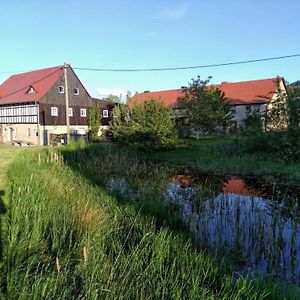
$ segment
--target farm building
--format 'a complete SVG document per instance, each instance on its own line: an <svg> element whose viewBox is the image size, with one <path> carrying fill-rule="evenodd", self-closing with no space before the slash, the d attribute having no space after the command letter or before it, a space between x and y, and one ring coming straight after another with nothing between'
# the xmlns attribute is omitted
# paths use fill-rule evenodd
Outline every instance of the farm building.
<svg viewBox="0 0 300 300"><path fill-rule="evenodd" d="M286 87L284 78L280 77L275 78L237 82L223 82L220 84L212 85L211 87L220 89L225 95L226 99L232 107L234 127L239 127L242 125L248 113L253 112L261 113L265 112L269 105L272 105L272 101L276 99L278 95L278 87L282 92L286 92ZM151 99L157 99L175 110L178 117L184 117L185 113L183 108L178 100L180 97L184 96L182 89L176 89L172 90L154 91L155 92L146 91L142 93L138 93L133 96L130 103L136 103L140 104Z"/></svg>
<svg viewBox="0 0 300 300"><path fill-rule="evenodd" d="M45 145L49 144L53 136L65 135L67 131L66 92L68 92L68 108L69 130L70 134L85 135L88 130L88 125L89 109L94 101L102 101L91 97L70 65L60 66L37 70L25 73L14 75L7 79L0 87L0 142L15 142L39 145ZM104 110L99 106L102 115Z"/></svg>

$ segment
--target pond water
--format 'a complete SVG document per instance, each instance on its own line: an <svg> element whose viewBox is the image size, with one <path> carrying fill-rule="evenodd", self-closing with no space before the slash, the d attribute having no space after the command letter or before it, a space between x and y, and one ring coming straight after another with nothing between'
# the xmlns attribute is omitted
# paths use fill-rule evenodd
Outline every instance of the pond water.
<svg viewBox="0 0 300 300"><path fill-rule="evenodd" d="M173 176L167 180L168 184L161 189L167 205L177 206L184 221L187 225L196 242L202 247L207 249L216 254L228 254L234 258L241 274L259 273L262 275L271 274L285 281L300 284L300 186L282 185L279 180L271 183L259 178L242 178L235 176L225 176L205 174L190 170L177 170ZM152 188L150 181L137 189L132 187L126 177L109 179L106 183L106 189L110 192L117 191L123 195L127 195L129 198L135 194L142 193Z"/></svg>
<svg viewBox="0 0 300 300"><path fill-rule="evenodd" d="M244 179L234 176L214 176L202 174L192 174L185 170L180 172L172 178L166 189L165 196L168 203L179 205L183 220L187 223L196 241L202 246L215 253L222 251L230 253L235 257L240 266L240 272L244 274L254 272L262 274L272 274L286 281L300 283L300 228L299 187L283 186L275 183L271 184L259 179L250 178Z"/></svg>

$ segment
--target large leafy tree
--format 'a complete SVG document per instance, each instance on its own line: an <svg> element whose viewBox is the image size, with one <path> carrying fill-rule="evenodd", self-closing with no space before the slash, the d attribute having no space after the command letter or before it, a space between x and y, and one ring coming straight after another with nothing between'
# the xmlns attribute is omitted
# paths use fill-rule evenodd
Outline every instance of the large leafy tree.
<svg viewBox="0 0 300 300"><path fill-rule="evenodd" d="M136 105L132 107L125 105L115 107L113 113L114 117L111 125L114 138L119 142L145 149L162 149L171 148L175 146L177 139L177 132L172 110L168 108L162 103L154 99L150 100L141 105Z"/></svg>
<svg viewBox="0 0 300 300"><path fill-rule="evenodd" d="M227 127L232 119L231 107L226 100L224 93L219 89L215 87L207 85L210 79L206 80L201 80L199 76L195 79L192 79L192 82L182 90L184 95L179 99L180 103L188 110L190 125L194 130L207 134L215 133L218 129Z"/></svg>

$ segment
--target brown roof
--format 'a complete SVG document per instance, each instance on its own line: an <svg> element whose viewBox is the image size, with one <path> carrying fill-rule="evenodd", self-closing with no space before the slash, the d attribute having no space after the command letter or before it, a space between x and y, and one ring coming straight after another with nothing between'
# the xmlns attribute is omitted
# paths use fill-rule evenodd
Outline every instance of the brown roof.
<svg viewBox="0 0 300 300"><path fill-rule="evenodd" d="M228 102L232 105L242 104L257 103L264 103L268 102L271 97L276 93L278 80L285 80L282 78L269 78L271 79L256 80L240 82L224 82L220 84L215 85L211 85L211 87L219 88L222 92L223 91ZM181 108L178 102L178 98L184 95L181 89L175 89L173 90L169 90L150 92L139 93L134 95L130 102L139 104L143 103L148 100L152 99L156 99L160 100L168 106L174 108Z"/></svg>
<svg viewBox="0 0 300 300"><path fill-rule="evenodd" d="M42 98L63 74L63 66L58 66L49 68L32 71L11 76L0 86L0 104L20 103L38 101ZM28 94L28 90L32 87L34 92Z"/></svg>

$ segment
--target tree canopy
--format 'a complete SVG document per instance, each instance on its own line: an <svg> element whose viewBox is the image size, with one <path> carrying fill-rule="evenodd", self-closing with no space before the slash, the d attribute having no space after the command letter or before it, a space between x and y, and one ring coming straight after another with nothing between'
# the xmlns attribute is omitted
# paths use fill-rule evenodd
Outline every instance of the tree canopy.
<svg viewBox="0 0 300 300"><path fill-rule="evenodd" d="M206 86L209 82L210 78L206 80L201 80L199 75L196 79L192 79L192 82L188 86L182 89L184 95L179 100L183 107L187 108L189 117L190 125L194 130L210 134L215 133L218 129L227 127L232 118L231 108L226 99L223 92L219 89L212 86Z"/></svg>

